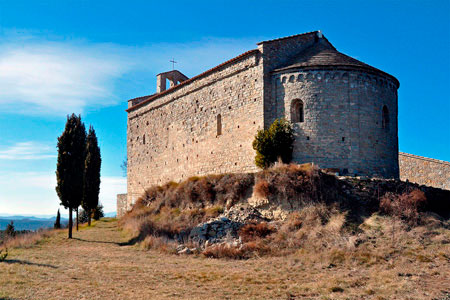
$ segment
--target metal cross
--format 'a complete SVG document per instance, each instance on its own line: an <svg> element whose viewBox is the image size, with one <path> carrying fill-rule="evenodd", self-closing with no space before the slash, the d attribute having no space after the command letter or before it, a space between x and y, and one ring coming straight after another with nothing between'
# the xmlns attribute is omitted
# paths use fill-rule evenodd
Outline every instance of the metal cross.
<svg viewBox="0 0 450 300"><path fill-rule="evenodd" d="M169 61L172 62L173 68L174 71L174 64L178 62L174 61L174 58L171 58L173 59Z"/></svg>

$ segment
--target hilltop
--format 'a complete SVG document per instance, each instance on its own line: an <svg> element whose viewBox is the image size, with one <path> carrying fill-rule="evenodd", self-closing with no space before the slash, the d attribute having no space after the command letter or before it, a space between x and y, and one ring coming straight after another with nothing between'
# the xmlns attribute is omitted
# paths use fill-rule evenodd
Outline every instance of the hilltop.
<svg viewBox="0 0 450 300"><path fill-rule="evenodd" d="M52 231L36 241L12 245L5 262L0 263L0 290L0 298L39 299L291 299L443 299L450 296L450 226L448 216L448 192L398 181L356 178L340 178L309 166L287 165L254 174L230 174L191 178L181 183L168 183L163 186L149 188L129 214L119 220L107 218L95 222L90 229L83 224L79 232L74 232L74 240L68 240L66 230ZM399 216L382 209L388 201L392 206L398 201L408 201Z"/></svg>

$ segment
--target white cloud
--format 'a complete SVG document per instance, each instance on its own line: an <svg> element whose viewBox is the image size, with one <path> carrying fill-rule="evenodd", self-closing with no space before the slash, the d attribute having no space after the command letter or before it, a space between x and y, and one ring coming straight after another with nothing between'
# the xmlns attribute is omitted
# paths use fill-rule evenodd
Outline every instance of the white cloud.
<svg viewBox="0 0 450 300"><path fill-rule="evenodd" d="M68 44L43 42L20 45L5 45L0 50L0 104L7 112L16 112L28 114L65 114L69 112L82 112L87 105L94 106L109 105L115 103L113 86L114 80L124 74L131 67L131 63L110 52L112 49L107 49L103 46L76 46Z"/></svg>
<svg viewBox="0 0 450 300"><path fill-rule="evenodd" d="M16 173L0 173L0 214L21 214L38 215L55 214L58 209L65 212L64 208L59 206L60 202L55 190L56 182L56 176L51 172L47 173L43 172L18 172ZM122 177L110 177L106 176L101 178L101 185L99 198L104 207L104 212L112 212L116 211L116 194L126 192L126 179Z"/></svg>
<svg viewBox="0 0 450 300"><path fill-rule="evenodd" d="M55 150L47 145L31 141L26 142L19 142L13 145L8 147L4 150L0 150L0 160L34 160L49 159L54 158L57 156L54 154Z"/></svg>
<svg viewBox="0 0 450 300"><path fill-rule="evenodd" d="M173 57L179 63L175 66L188 76L193 76L241 53L255 47L255 40L211 39L188 43L158 44L139 47L133 47L115 44L103 44L72 41L54 42L28 36L15 36L7 39L0 47L0 111L31 115L65 115L72 112L81 113L88 107L99 107L117 104L126 101L117 94L133 95L133 91L123 91L119 80L137 78L135 87L148 89L148 94L153 93L156 85L156 74L171 68L169 60Z"/></svg>

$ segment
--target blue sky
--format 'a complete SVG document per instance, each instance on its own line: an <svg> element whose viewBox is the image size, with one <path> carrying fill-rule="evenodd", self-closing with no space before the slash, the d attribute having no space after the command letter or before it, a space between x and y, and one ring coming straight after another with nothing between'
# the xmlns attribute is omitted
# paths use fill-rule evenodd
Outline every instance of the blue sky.
<svg viewBox="0 0 450 300"><path fill-rule="evenodd" d="M171 69L170 60L173 56L177 62L176 68L191 77L256 46L259 41L310 31L319 30L342 52L396 76L401 84L399 91L399 141L400 151L450 161L450 1L182 1L40 1L0 0L0 213L43 214L54 214L58 208L59 201L55 193L56 139L63 130L67 113L80 113L86 125L92 124L97 131L103 159L101 197L106 211L115 211L115 193L126 192L126 181L119 166L126 154L126 99L154 93L156 88L156 74Z"/></svg>

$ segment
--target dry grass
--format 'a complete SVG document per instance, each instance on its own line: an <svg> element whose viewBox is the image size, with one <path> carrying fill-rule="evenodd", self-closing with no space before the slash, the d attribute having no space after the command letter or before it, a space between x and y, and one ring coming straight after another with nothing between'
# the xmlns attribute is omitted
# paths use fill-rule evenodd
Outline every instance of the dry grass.
<svg viewBox="0 0 450 300"><path fill-rule="evenodd" d="M257 227L265 224L251 224L241 230L240 236L245 244L237 249L219 246L203 252L210 257L235 257L239 259L263 255L286 255L294 253L300 248L310 248L314 251L321 251L335 247L352 247L362 241L360 223L380 210L393 216L390 237L394 244L397 218L407 221L410 226L414 226L430 201L426 201L426 193L408 183L389 181L354 180L340 181L335 177L322 172L312 164L294 165L278 164L274 167L255 174L232 174L192 177L180 183L169 182L163 186L153 187L147 190L134 207L120 222L121 227L133 237L131 243L140 242L145 249L159 249L171 253L175 251L177 243L189 243L188 236L193 227L219 215L223 210L239 201L244 201L251 191L258 196L266 198L271 206L281 207L284 215L290 212L287 222L278 222L263 236L259 236ZM442 202L446 192L421 187L426 191L436 209L436 203ZM449 212L440 210L444 215Z"/></svg>
<svg viewBox="0 0 450 300"><path fill-rule="evenodd" d="M197 224L217 216L224 211L221 206L214 206L202 208L196 208L180 210L179 208L171 208L164 206L160 206L156 203L152 203L147 207L141 207L132 211L122 218L120 222L121 227L134 238L132 242L139 242L144 240L148 237L155 238L160 238L165 241L173 240L186 241L191 229Z"/></svg>
<svg viewBox="0 0 450 300"><path fill-rule="evenodd" d="M380 207L384 212L394 216L405 220L411 225L415 225L418 223L420 215L419 212L419 208L423 206L426 202L426 198L425 193L417 189L410 191L406 191L402 194L398 195L391 193L386 193L383 197L380 202Z"/></svg>
<svg viewBox="0 0 450 300"><path fill-rule="evenodd" d="M7 238L0 244L0 248L23 248L30 247L40 242L45 239L51 237L62 230L46 229L44 230L39 230L35 232L31 232L17 235L13 237Z"/></svg>
<svg viewBox="0 0 450 300"><path fill-rule="evenodd" d="M11 249L6 261L0 264L0 298L13 299L304 299L443 299L450 285L450 275L449 230L439 226L431 230L424 225L402 233L398 239L398 247L392 248L390 242L390 221L388 217L374 215L362 225L367 235L367 242L355 248L327 248L323 251L314 251L313 247L300 248L296 253L281 257L267 256L243 260L211 259L200 256L180 256L152 250L143 251L138 246L120 246L129 238L117 229L117 223L113 220L97 222L94 227L74 233L74 240L67 240L65 231L58 233L31 247ZM336 231L340 220L326 221L322 229ZM292 220L289 226L299 228L298 220Z"/></svg>
<svg viewBox="0 0 450 300"><path fill-rule="evenodd" d="M268 182L266 180L262 179L258 181L257 181L254 188L254 192L258 197L267 198L270 196L270 186Z"/></svg>
<svg viewBox="0 0 450 300"><path fill-rule="evenodd" d="M260 222L262 223L250 223L245 225L240 229L239 234L243 242L247 242L252 241L263 238L275 232L277 230L272 226L270 225L265 222Z"/></svg>
<svg viewBox="0 0 450 300"><path fill-rule="evenodd" d="M229 207L241 200L249 189L254 185L254 178L253 174L223 174L221 175L210 175L202 177L192 177L180 183L170 182L162 186L155 186L148 189L137 201L136 207L149 206L153 206L157 209L163 207L185 209L202 208L215 205L224 207L225 206Z"/></svg>

